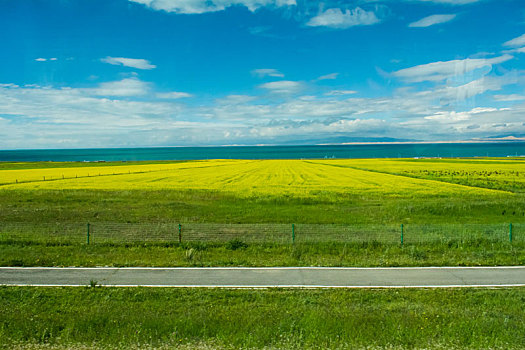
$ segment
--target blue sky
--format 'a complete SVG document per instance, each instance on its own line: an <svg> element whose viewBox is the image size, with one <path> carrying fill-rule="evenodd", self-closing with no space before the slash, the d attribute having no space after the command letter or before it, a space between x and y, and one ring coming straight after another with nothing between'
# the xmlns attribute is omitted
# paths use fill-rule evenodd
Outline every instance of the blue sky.
<svg viewBox="0 0 525 350"><path fill-rule="evenodd" d="M522 0L358 0L352 1L242 0L0 0L0 149L283 144L300 144L391 139L433 141L470 140L525 136L525 5Z"/></svg>

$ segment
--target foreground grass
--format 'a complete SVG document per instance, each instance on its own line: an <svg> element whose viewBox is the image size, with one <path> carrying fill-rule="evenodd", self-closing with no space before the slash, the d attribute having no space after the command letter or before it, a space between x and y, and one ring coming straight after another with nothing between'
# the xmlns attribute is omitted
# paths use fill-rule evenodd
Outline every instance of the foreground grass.
<svg viewBox="0 0 525 350"><path fill-rule="evenodd" d="M448 244L436 243L406 244L405 246L375 242L353 243L301 243L297 244L245 243L241 241L233 241L221 243L174 243L156 244L152 243L81 245L68 245L9 241L0 243L0 266L176 266L316 266L472 266L525 265L525 242L511 243L499 243L479 241L465 242L450 241Z"/></svg>
<svg viewBox="0 0 525 350"><path fill-rule="evenodd" d="M281 349L394 348L521 349L525 347L525 319L522 314L525 301L525 288L510 289L344 290L256 290L105 288L33 288L1 287L0 292L0 343L3 348L50 346L73 348L82 344L95 348L171 347L196 348L277 348Z"/></svg>

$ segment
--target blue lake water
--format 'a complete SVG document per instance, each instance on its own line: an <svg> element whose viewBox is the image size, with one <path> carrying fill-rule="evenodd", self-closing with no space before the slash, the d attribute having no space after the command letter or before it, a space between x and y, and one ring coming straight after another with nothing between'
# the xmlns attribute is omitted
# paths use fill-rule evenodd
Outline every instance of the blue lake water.
<svg viewBox="0 0 525 350"><path fill-rule="evenodd" d="M83 149L31 150L0 150L0 161L128 161L151 160L179 160L202 159L290 159L313 158L387 158L410 157L494 157L521 156L525 155L525 142L510 142L506 143L483 143L467 144L463 143L451 144L386 144L306 146L242 146L220 147L167 147L145 148L115 148Z"/></svg>

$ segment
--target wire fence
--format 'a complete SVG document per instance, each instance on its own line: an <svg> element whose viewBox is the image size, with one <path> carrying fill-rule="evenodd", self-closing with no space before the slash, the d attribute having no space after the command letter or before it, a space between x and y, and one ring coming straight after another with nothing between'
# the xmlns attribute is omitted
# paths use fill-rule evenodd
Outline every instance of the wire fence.
<svg viewBox="0 0 525 350"><path fill-rule="evenodd" d="M386 244L420 244L424 243L471 244L478 242L525 242L525 223L477 224L388 224L378 225L362 224L358 225L336 224L287 224L275 223L245 224L205 223L121 223L100 222L92 223L45 223L39 224L16 222L0 222L0 242L26 242L64 244L98 244L107 243L116 244L157 242L162 243L207 242L224 242L239 240L248 243L273 243L290 244L312 242L345 242L349 243L372 242Z"/></svg>

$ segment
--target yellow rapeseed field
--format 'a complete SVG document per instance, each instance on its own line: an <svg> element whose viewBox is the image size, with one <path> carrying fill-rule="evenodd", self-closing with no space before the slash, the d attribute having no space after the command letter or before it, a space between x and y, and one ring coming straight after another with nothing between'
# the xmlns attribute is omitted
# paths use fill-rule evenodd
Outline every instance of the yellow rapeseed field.
<svg viewBox="0 0 525 350"><path fill-rule="evenodd" d="M148 164L134 165L117 165L113 166L99 165L76 167L43 168L12 170L0 170L0 185L7 184L26 182L58 180L109 175L137 174L150 172L174 170L184 168L197 168L210 166L218 166L226 164L238 163L240 161L222 160L214 160L212 165L206 161L198 161L171 163Z"/></svg>
<svg viewBox="0 0 525 350"><path fill-rule="evenodd" d="M319 160L312 160L312 162L319 163L335 164L365 169L377 170L400 173L412 173L426 171L469 172L473 173L475 172L482 173L491 172L500 174L521 172L525 174L525 159L486 158L472 159L440 159L429 158L425 159L341 159Z"/></svg>
<svg viewBox="0 0 525 350"><path fill-rule="evenodd" d="M0 183L4 184L0 188L9 189L86 189L109 190L186 190L191 189L227 192L243 197L266 195L307 197L322 194L333 194L350 193L360 195L369 195L410 196L481 194L490 195L507 193L486 189L459 185L424 179L418 179L357 169L347 166L363 167L389 165L388 161L377 160L208 160L173 163L112 166L104 166L11 170L0 171Z"/></svg>
<svg viewBox="0 0 525 350"><path fill-rule="evenodd" d="M327 161L323 160L315 160L314 163L337 165L356 169L377 171L393 174L398 174L430 179L440 179L446 181L455 182L475 186L505 189L510 189L522 191L525 190L525 159L514 158L490 158L468 159L448 159L340 159Z"/></svg>

